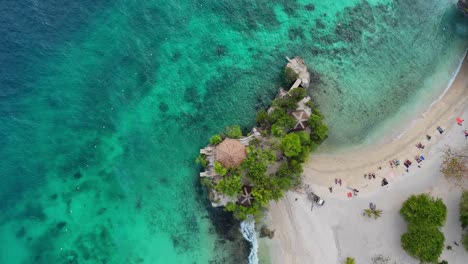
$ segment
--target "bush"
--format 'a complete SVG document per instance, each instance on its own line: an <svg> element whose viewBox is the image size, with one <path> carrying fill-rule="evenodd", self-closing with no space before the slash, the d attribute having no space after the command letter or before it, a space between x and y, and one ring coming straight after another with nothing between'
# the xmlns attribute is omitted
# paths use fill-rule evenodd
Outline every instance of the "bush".
<svg viewBox="0 0 468 264"><path fill-rule="evenodd" d="M297 101L293 98L290 96L285 96L285 97L274 100L273 105L279 108L281 108L285 110L293 110L297 108Z"/></svg>
<svg viewBox="0 0 468 264"><path fill-rule="evenodd" d="M240 204L229 202L225 207L225 211L232 212L235 219L239 220L243 220L247 218L248 215L258 215L260 212L261 206L258 206L255 202L252 206L248 207L240 205Z"/></svg>
<svg viewBox="0 0 468 264"><path fill-rule="evenodd" d="M427 194L421 194L419 195L413 195L404 202L402 207L400 213L408 224L408 232L402 235L401 240L403 249L410 255L418 258L423 262L436 262L442 252L444 245L444 236L439 230L445 222L447 212L447 208L440 198L436 199L433 198Z"/></svg>
<svg viewBox="0 0 468 264"><path fill-rule="evenodd" d="M289 92L289 96L290 94L291 98L293 98L296 103L303 99L306 95L306 91L305 89L301 87L297 87Z"/></svg>
<svg viewBox="0 0 468 264"><path fill-rule="evenodd" d="M271 131L272 134L277 137L281 137L285 135L289 131L293 128L296 122L294 118L288 115L284 115L273 124Z"/></svg>
<svg viewBox="0 0 468 264"><path fill-rule="evenodd" d="M281 142L281 148L286 156L289 157L293 157L298 155L300 154L302 150L300 138L296 133L290 133L283 138Z"/></svg>
<svg viewBox="0 0 468 264"><path fill-rule="evenodd" d="M345 264L355 264L355 262L354 258L348 257L347 256Z"/></svg>
<svg viewBox="0 0 468 264"><path fill-rule="evenodd" d="M438 258L442 252L444 247L444 236L437 228L433 227L410 227L410 231L402 235L401 239L401 243L403 248L408 254L417 258L424 262L436 262Z"/></svg>
<svg viewBox="0 0 468 264"><path fill-rule="evenodd" d="M288 67L287 66L284 70L284 74L283 79L285 84L289 86L293 84L297 79L299 76L292 68ZM291 87L287 87L288 89Z"/></svg>
<svg viewBox="0 0 468 264"><path fill-rule="evenodd" d="M310 116L308 120L308 123L311 130L311 134L310 137L312 141L319 144L321 143L327 138L328 134L328 128L323 121L323 117L320 112L317 111L319 110L315 110Z"/></svg>
<svg viewBox="0 0 468 264"><path fill-rule="evenodd" d="M419 226L432 227L438 228L443 226L445 222L447 212L447 208L443 202L440 198L435 199L431 197L427 194L421 194L419 195L412 195L409 199L404 202L400 212L404 219L406 220L410 227L413 225Z"/></svg>
<svg viewBox="0 0 468 264"><path fill-rule="evenodd" d="M276 123L278 120L285 116L287 116L287 114L285 110L281 108L274 108L269 115L269 123L272 124Z"/></svg>
<svg viewBox="0 0 468 264"><path fill-rule="evenodd" d="M239 125L234 125L232 126L226 127L226 133L227 137L235 139L238 139L242 137L242 131Z"/></svg>
<svg viewBox="0 0 468 264"><path fill-rule="evenodd" d="M208 162L205 155L201 154L196 158L196 163L202 166L202 167L206 167Z"/></svg>
<svg viewBox="0 0 468 264"><path fill-rule="evenodd" d="M256 117L256 122L258 126L264 126L268 125L269 118L268 114L266 110L262 109L263 110L258 111Z"/></svg>
<svg viewBox="0 0 468 264"><path fill-rule="evenodd" d="M299 186L301 182L301 175L303 171L302 164L295 160L291 160L288 162L281 163L275 176L276 176L278 184L279 187L284 190L287 190L293 187Z"/></svg>
<svg viewBox="0 0 468 264"><path fill-rule="evenodd" d="M203 177L202 176L201 181L202 186L204 186L209 190L213 189L214 187L214 185L211 179L207 177Z"/></svg>
<svg viewBox="0 0 468 264"><path fill-rule="evenodd" d="M210 141L209 139L210 144L215 145L217 145L222 142L222 137L220 135L216 134L217 135L213 135L210 139Z"/></svg>
<svg viewBox="0 0 468 264"><path fill-rule="evenodd" d="M276 124L274 124L271 128L271 134L276 137L280 138L285 136L287 133L285 128L280 126Z"/></svg>
<svg viewBox="0 0 468 264"><path fill-rule="evenodd" d="M468 252L468 235L466 232L462 237L462 243L466 251L467 250Z"/></svg>
<svg viewBox="0 0 468 264"><path fill-rule="evenodd" d="M216 174L223 176L227 173L227 168L224 167L220 162L216 161L215 160L214 166L214 170Z"/></svg>
<svg viewBox="0 0 468 264"><path fill-rule="evenodd" d="M226 195L230 196L234 196L238 195L241 191L242 185L241 178L240 174L236 173L231 174L233 175L226 175L220 180L216 186L216 189Z"/></svg>
<svg viewBox="0 0 468 264"><path fill-rule="evenodd" d="M464 229L468 227L468 191L464 190L466 191L463 191L460 202L460 220L462 228Z"/></svg>

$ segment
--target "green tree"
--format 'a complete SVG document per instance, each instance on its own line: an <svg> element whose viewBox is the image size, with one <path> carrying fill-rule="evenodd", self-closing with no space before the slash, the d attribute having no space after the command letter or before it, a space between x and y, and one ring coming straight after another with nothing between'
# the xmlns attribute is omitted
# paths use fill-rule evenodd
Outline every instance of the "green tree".
<svg viewBox="0 0 468 264"><path fill-rule="evenodd" d="M224 167L219 161L215 161L214 166L214 170L216 174L223 176L227 173L227 168Z"/></svg>
<svg viewBox="0 0 468 264"><path fill-rule="evenodd" d="M226 175L220 180L216 186L216 190L221 192L229 196L235 196L240 193L242 186L241 178L240 174L236 173L232 173L231 175Z"/></svg>
<svg viewBox="0 0 468 264"><path fill-rule="evenodd" d="M468 233L465 233L462 237L462 243L466 251L467 250L468 252Z"/></svg>
<svg viewBox="0 0 468 264"><path fill-rule="evenodd" d="M293 128L296 122L294 118L288 115L284 115L279 119L272 125L271 133L275 136L277 137L281 137L285 135L289 131Z"/></svg>
<svg viewBox="0 0 468 264"><path fill-rule="evenodd" d="M306 91L305 89L301 87L298 87L290 91L289 92L290 97L293 98L296 103L303 99L306 95Z"/></svg>
<svg viewBox="0 0 468 264"><path fill-rule="evenodd" d="M328 135L328 128L323 121L324 118L318 110L317 110L309 116L308 123L311 130L311 134L310 137L313 142L321 144L327 137Z"/></svg>
<svg viewBox="0 0 468 264"><path fill-rule="evenodd" d="M347 256L345 264L355 264L355 262L354 258L348 257Z"/></svg>
<svg viewBox="0 0 468 264"><path fill-rule="evenodd" d="M202 166L202 167L206 167L208 162L205 155L201 154L196 158L196 163Z"/></svg>
<svg viewBox="0 0 468 264"><path fill-rule="evenodd" d="M297 103L296 99L290 96L287 96L273 100L273 106L284 109L285 110L293 110L297 108Z"/></svg>
<svg viewBox="0 0 468 264"><path fill-rule="evenodd" d="M269 117L267 111L263 109L262 109L258 111L256 117L256 121L257 125L263 127L268 125Z"/></svg>
<svg viewBox="0 0 468 264"><path fill-rule="evenodd" d="M287 66L284 70L284 74L283 79L285 84L289 86L293 84L297 79L299 76L292 68L288 67Z"/></svg>
<svg viewBox="0 0 468 264"><path fill-rule="evenodd" d="M210 144L215 145L217 145L222 142L222 137L218 134L214 135L210 138L209 142L210 140Z"/></svg>
<svg viewBox="0 0 468 264"><path fill-rule="evenodd" d="M410 255L415 257L424 262L436 262L443 250L444 246L444 237L442 233L435 227L411 227L408 232L402 235L401 239L401 243L404 250Z"/></svg>
<svg viewBox="0 0 468 264"><path fill-rule="evenodd" d="M280 138L285 136L287 133L285 128L280 126L276 124L273 124L271 128L271 134L276 137Z"/></svg>
<svg viewBox="0 0 468 264"><path fill-rule="evenodd" d="M447 213L447 209L443 201L439 198L435 199L431 197L427 194L421 194L419 195L413 195L403 203L400 213L410 226L415 225L420 226L433 227L438 228L444 225Z"/></svg>
<svg viewBox="0 0 468 264"><path fill-rule="evenodd" d="M465 189L462 193L461 199L460 202L460 219L463 230L464 229L468 227L468 191L466 190Z"/></svg>
<svg viewBox="0 0 468 264"><path fill-rule="evenodd" d="M269 123L272 124L276 123L278 120L285 116L287 116L287 114L285 110L281 108L275 108L270 112L269 117Z"/></svg>
<svg viewBox="0 0 468 264"><path fill-rule="evenodd" d="M292 157L296 156L300 154L302 149L301 145L300 136L295 133L291 133L287 135L281 140L281 147L284 153L287 157Z"/></svg>
<svg viewBox="0 0 468 264"><path fill-rule="evenodd" d="M227 137L235 139L238 139L242 137L242 131L239 125L234 125L232 126L226 127L226 133Z"/></svg>
<svg viewBox="0 0 468 264"><path fill-rule="evenodd" d="M238 220L242 220L246 219L248 215L252 215L254 216L259 214L260 212L261 206L254 202L251 206L245 206L235 203L229 202L225 207L225 211L232 212L234 217Z"/></svg>
<svg viewBox="0 0 468 264"><path fill-rule="evenodd" d="M374 219L380 218L383 212L382 210L373 209L375 210L368 209L364 209L363 211L363 215L370 217L372 217L373 215Z"/></svg>
<svg viewBox="0 0 468 264"><path fill-rule="evenodd" d="M291 161L281 163L275 175L279 187L284 190L287 190L293 187L299 186L301 182L301 175L303 171L303 169L301 163L295 160L289 160Z"/></svg>

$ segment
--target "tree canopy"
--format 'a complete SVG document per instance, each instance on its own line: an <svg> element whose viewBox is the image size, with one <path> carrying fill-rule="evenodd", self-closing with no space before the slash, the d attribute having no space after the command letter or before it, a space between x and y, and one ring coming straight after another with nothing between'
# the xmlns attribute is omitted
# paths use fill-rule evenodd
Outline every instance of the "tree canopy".
<svg viewBox="0 0 468 264"><path fill-rule="evenodd" d="M222 137L220 135L216 134L217 135L213 135L210 139L210 141L209 139L210 144L215 145L217 145L222 142Z"/></svg>
<svg viewBox="0 0 468 264"><path fill-rule="evenodd" d="M466 190L465 189L462 193L462 194L460 202L460 218L461 224L463 229L466 229L468 226L468 191Z"/></svg>
<svg viewBox="0 0 468 264"><path fill-rule="evenodd" d="M217 174L222 176L226 174L227 172L227 168L224 167L220 162L216 161L215 160L214 166L214 170L216 173Z"/></svg>
<svg viewBox="0 0 468 264"><path fill-rule="evenodd" d="M232 173L227 175L226 175L220 180L216 186L216 190L220 191L225 194L229 196L234 196L240 193L242 186L241 177L239 173L235 172Z"/></svg>
<svg viewBox="0 0 468 264"><path fill-rule="evenodd" d="M232 126L226 127L225 131L228 138L238 139L242 137L242 131L240 126L238 125L234 125Z"/></svg>
<svg viewBox="0 0 468 264"><path fill-rule="evenodd" d="M293 157L299 155L300 152L301 154L302 146L301 148L301 143L299 135L295 133L291 133L287 135L281 140L281 147L286 157Z"/></svg>
<svg viewBox="0 0 468 264"><path fill-rule="evenodd" d="M404 202L400 212L403 217L408 223L410 225L417 225L430 226L438 228L444 225L447 213L447 209L443 201L439 198L435 199L431 197L427 194L421 194L419 195L412 195L409 199Z"/></svg>
<svg viewBox="0 0 468 264"><path fill-rule="evenodd" d="M286 85L290 85L296 81L296 80L299 76L292 68L288 67L287 66L284 70L284 74L283 78L284 82Z"/></svg>
<svg viewBox="0 0 468 264"><path fill-rule="evenodd" d="M438 258L442 252L444 247L444 236L437 228L433 227L410 227L410 230L406 233L402 235L401 239L401 243L403 248L408 254L426 262L436 262Z"/></svg>
<svg viewBox="0 0 468 264"><path fill-rule="evenodd" d="M462 239L462 243L465 249L468 251L468 190L464 190L461 197L460 202L460 208L459 206L460 212L460 220L463 231Z"/></svg>
<svg viewBox="0 0 468 264"><path fill-rule="evenodd" d="M444 245L444 235L440 232L439 228L443 226L446 220L447 208L440 198L435 199L427 194L421 194L419 195L413 195L404 202L402 207L400 213L408 224L408 231L402 235L401 240L402 247L408 254L417 258L424 262L436 262L442 252Z"/></svg>

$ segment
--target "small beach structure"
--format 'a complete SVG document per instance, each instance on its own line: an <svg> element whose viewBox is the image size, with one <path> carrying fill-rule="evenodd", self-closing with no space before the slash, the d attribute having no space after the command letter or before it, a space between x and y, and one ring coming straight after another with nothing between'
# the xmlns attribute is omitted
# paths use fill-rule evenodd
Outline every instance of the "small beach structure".
<svg viewBox="0 0 468 264"><path fill-rule="evenodd" d="M242 161L246 158L246 147L241 143L237 140L228 138L225 138L216 148L216 160L220 162L220 163L227 168L238 167Z"/></svg>
<svg viewBox="0 0 468 264"><path fill-rule="evenodd" d="M309 116L304 110L296 110L291 113L292 116L296 119L296 123L293 129L293 130L297 131L306 129L307 127L307 123Z"/></svg>
<svg viewBox="0 0 468 264"><path fill-rule="evenodd" d="M251 206L253 199L253 198L251 194L251 187L249 186L243 186L242 190L243 194L242 195L239 199L238 203L244 206Z"/></svg>

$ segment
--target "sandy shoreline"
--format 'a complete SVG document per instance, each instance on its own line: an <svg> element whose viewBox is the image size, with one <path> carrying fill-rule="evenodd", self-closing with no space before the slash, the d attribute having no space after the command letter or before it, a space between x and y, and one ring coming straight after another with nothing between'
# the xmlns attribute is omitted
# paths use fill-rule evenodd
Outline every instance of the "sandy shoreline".
<svg viewBox="0 0 468 264"><path fill-rule="evenodd" d="M427 111L409 124L410 128L400 137L386 142L335 154L313 154L304 169L304 183L309 184L313 190L327 201L326 205L311 212L309 203L303 194L290 192L279 203L272 203L267 220L276 231L276 237L268 243L271 250L273 263L341 263L346 256L354 256L358 263L372 263L372 257L381 254L390 258L397 263L416 263L413 259L408 257L401 248L399 242L400 235L405 232L406 227L399 216L398 211L403 201L413 193L430 191L443 198L449 209L449 217L444 229L447 241L457 241L455 230L459 231L459 225L454 216L461 190L460 186L447 181L439 172L442 152L448 146L458 146L468 144L463 135L463 129L468 129L468 57L465 57L460 70L450 88L440 100L428 107ZM363 219L361 212L370 202L374 202L384 210L384 216L377 220ZM444 251L443 257L451 263L467 263L468 255L462 248L448 253ZM407 173L403 164L396 168L391 168L388 162L393 159L399 159L401 163L408 159L414 162ZM348 188L356 188L360 190L358 197L347 198ZM415 155L424 155L426 159L419 169L414 159ZM363 175L370 172L377 174L375 180L364 179ZM461 116L465 121L463 128L455 124L455 119ZM390 184L386 187L381 187L380 183L384 176ZM415 146L419 141L427 147L421 151ZM342 187L334 184L335 177L343 180ZM445 131L441 136L436 129L437 125L443 127ZM425 137L426 133L433 137L429 142ZM333 187L333 193L329 193L328 187ZM396 230L388 230L390 226Z"/></svg>

